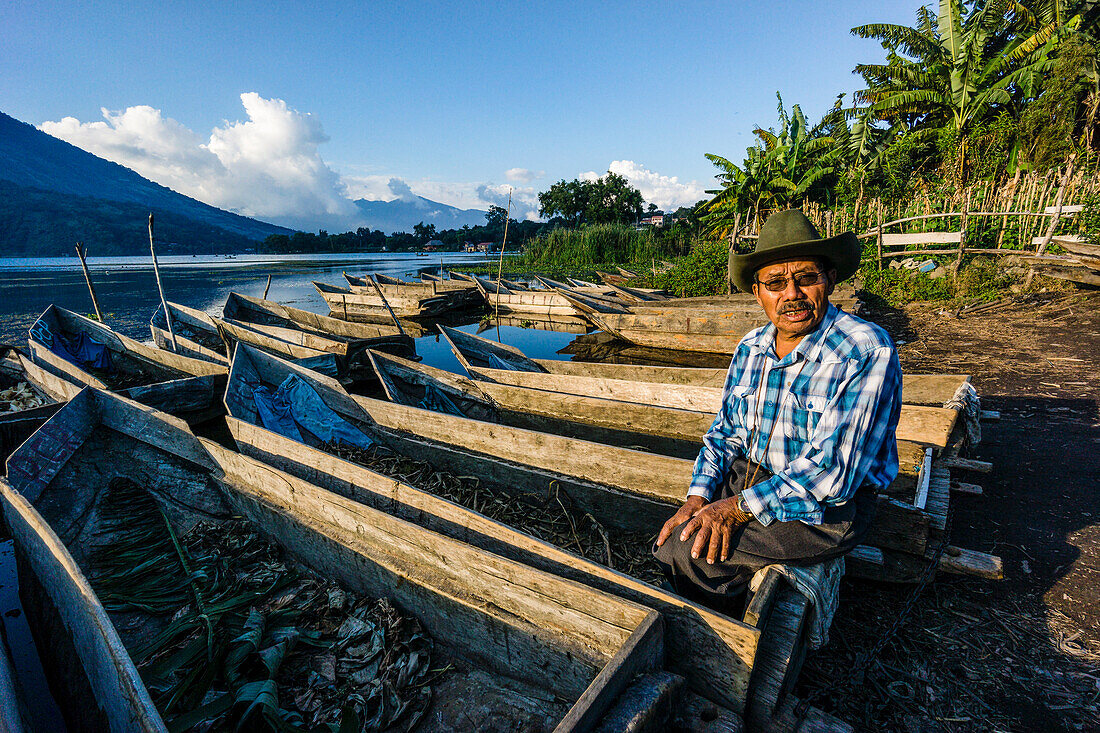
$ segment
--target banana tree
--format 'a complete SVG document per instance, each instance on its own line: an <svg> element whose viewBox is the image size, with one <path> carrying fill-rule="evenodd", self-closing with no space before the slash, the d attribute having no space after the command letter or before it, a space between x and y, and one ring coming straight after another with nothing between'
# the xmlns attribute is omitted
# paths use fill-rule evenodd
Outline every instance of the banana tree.
<svg viewBox="0 0 1100 733"><path fill-rule="evenodd" d="M966 177L967 135L974 123L1002 109L1013 109L1039 93L1042 76L1052 65L1051 53L1061 38L1076 26L1076 19L1062 23L1052 20L1027 33L1017 33L1023 5L1012 0L941 0L935 16L926 6L918 10L916 27L887 24L862 25L851 30L859 37L879 40L889 53L886 64L860 64L856 68L868 87L856 93L856 100L868 104L872 115L891 124L904 124L920 134L931 135L946 125L952 126L960 139L955 168L961 181Z"/></svg>
<svg viewBox="0 0 1100 733"><path fill-rule="evenodd" d="M748 213L757 223L771 211L785 208L809 195L816 185L836 170L833 164L837 156L833 139L822 133L822 124L810 129L799 106L793 105L790 115L786 112L781 98L777 93L780 128L778 132L758 128L754 131L758 139L757 143L746 150L746 157L740 166L722 156L711 154L705 155L719 170L716 176L722 188L706 191L715 197L706 205L704 221L710 232L719 236L729 236L736 213Z"/></svg>

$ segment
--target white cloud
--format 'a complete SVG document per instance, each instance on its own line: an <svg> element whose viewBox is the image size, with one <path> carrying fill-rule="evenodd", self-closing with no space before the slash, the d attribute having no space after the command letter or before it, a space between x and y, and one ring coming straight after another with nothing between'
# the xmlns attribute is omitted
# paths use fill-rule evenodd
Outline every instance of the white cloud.
<svg viewBox="0 0 1100 733"><path fill-rule="evenodd" d="M538 218L538 191L532 187L518 187L506 184L470 182L446 182L428 178L414 179L403 179L377 175L367 176L347 176L343 178L347 193L352 199L393 200L406 192L462 209L473 209L486 210L489 205L507 206L509 191L512 195L512 218L534 220Z"/></svg>
<svg viewBox="0 0 1100 733"><path fill-rule="evenodd" d="M677 176L666 176L647 169L634 161L619 160L610 162L608 171L623 176L632 185L639 190L647 203L654 203L664 211L672 211L681 206L691 205L705 197L704 186L696 181L681 183ZM578 179L591 181L605 175L592 171L579 174Z"/></svg>
<svg viewBox="0 0 1100 733"><path fill-rule="evenodd" d="M505 173L505 177L510 181L518 183L528 184L535 180L542 179L545 175L545 170L534 171L529 169L519 167L508 169Z"/></svg>
<svg viewBox="0 0 1100 733"><path fill-rule="evenodd" d="M150 106L134 106L120 112L101 111L106 121L82 123L71 117L41 124L41 129L92 153L125 166L154 181L210 204L251 216L278 218L324 214L346 214L354 211L337 174L324 163L317 147L327 139L318 120L310 115L297 112L278 99L267 100L252 92L240 95L248 120L243 122L227 122L213 129L205 143L199 135Z"/></svg>

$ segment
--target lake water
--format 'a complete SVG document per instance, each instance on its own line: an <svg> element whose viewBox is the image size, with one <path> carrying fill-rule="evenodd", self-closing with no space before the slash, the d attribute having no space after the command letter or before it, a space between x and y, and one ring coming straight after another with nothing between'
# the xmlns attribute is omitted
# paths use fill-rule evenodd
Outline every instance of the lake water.
<svg viewBox="0 0 1100 733"><path fill-rule="evenodd" d="M200 256L169 256L157 258L167 300L219 315L230 291L261 298L270 273L271 281L268 299L327 316L328 307L312 284L313 280L345 287L342 271L360 275L379 273L418 281L421 273L439 274L440 269L487 262L488 256L459 253L432 254L426 257L402 253L369 254ZM57 258L0 258L0 341L25 348L28 328L51 303L84 315L95 312L77 257ZM138 340L150 340L149 319L160 303L150 257L90 257L88 265L105 322L115 330ZM502 325L483 334L518 347L533 358L563 358L555 353L579 335ZM417 338L417 353L430 365L462 373L461 366L438 336ZM455 324L464 330L475 332L482 313L470 310L468 322Z"/></svg>

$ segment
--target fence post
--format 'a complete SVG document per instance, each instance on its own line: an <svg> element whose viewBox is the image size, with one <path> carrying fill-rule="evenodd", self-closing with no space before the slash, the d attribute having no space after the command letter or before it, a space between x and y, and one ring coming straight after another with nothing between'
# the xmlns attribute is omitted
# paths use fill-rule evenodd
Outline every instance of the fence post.
<svg viewBox="0 0 1100 733"><path fill-rule="evenodd" d="M878 264L878 269L882 270L884 265L883 252L883 228L881 202L877 209L877 236L876 241Z"/></svg>
<svg viewBox="0 0 1100 733"><path fill-rule="evenodd" d="M1066 186L1072 175L1076 154L1072 154L1068 160L1066 172L1063 177L1056 196L1055 205L1055 211L1052 217L1051 224L1041 243L1036 250L1036 255L1042 255L1045 251L1052 239L1061 218L1063 199ZM1025 288L1030 287L1035 273L1033 266L1028 272L1025 282Z"/></svg>
<svg viewBox="0 0 1100 733"><path fill-rule="evenodd" d="M953 269L956 274L959 270L962 263L967 238L968 220L972 189L968 188L966 194L965 201L962 212L960 237L957 260Z"/></svg>
<svg viewBox="0 0 1100 733"><path fill-rule="evenodd" d="M734 225L730 235L730 241L727 266L727 293L731 295L734 291L733 274L733 258L736 252L736 243L738 234L740 229L741 213L735 213Z"/></svg>

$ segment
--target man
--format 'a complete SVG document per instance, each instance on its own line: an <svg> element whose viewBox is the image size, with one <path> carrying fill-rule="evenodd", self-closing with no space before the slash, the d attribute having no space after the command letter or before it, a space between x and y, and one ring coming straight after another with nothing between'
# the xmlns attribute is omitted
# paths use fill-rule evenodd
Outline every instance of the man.
<svg viewBox="0 0 1100 733"><path fill-rule="evenodd" d="M703 441L686 502L661 528L654 551L676 591L732 613L740 607L746 586L756 570L773 563L812 564L840 556L857 546L873 519L876 494L896 477L898 468L895 433L901 406L901 374L894 343L881 328L848 314L828 302L837 282L852 276L860 265L860 243L851 231L824 240L800 210L788 210L772 215L761 229L755 252L733 257L732 277L740 290L753 293L771 323L748 333L738 346L727 375L721 409Z"/></svg>

